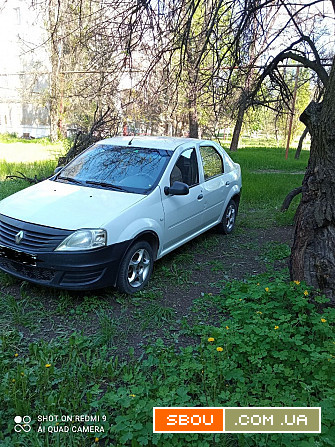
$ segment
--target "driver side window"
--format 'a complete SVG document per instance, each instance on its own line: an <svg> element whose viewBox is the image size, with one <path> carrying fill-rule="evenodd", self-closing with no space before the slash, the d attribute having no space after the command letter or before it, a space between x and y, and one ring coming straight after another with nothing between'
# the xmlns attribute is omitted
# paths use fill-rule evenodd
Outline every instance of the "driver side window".
<svg viewBox="0 0 335 447"><path fill-rule="evenodd" d="M170 179L170 186L172 186L175 181L186 183L189 187L193 186L199 183L198 165L195 148L185 150L182 154L181 154L171 172Z"/></svg>

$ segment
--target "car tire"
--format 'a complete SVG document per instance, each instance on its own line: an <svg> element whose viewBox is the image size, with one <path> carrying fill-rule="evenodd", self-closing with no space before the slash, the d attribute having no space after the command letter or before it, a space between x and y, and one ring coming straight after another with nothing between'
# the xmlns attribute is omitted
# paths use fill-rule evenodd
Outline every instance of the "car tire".
<svg viewBox="0 0 335 447"><path fill-rule="evenodd" d="M152 246L145 240L137 242L129 248L122 261L120 267L116 286L120 292L128 294L133 294L143 289L147 284L152 273L154 259Z"/></svg>
<svg viewBox="0 0 335 447"><path fill-rule="evenodd" d="M230 234L234 230L237 214L237 207L236 202L232 199L231 199L228 204L225 210L221 221L218 227L219 232L223 234Z"/></svg>

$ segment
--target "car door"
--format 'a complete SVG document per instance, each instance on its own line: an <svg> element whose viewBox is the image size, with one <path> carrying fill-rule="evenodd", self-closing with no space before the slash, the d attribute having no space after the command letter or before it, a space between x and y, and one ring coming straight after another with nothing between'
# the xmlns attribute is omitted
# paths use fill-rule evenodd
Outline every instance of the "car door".
<svg viewBox="0 0 335 447"><path fill-rule="evenodd" d="M179 156L177 160L170 168L168 180L169 184L164 186L172 186L174 181L180 181L189 185L189 193L186 195L167 195L162 191L162 201L165 217L165 235L163 245L164 251L180 244L197 232L202 229L202 217L204 209L203 192L201 185L199 183L199 164L195 148L192 147L183 151Z"/></svg>
<svg viewBox="0 0 335 447"><path fill-rule="evenodd" d="M222 214L225 201L229 192L229 188L231 177L230 173L225 173L225 166L223 154L221 154L217 148L207 143L199 147L203 172L202 185L206 208L203 217L203 223L204 227L210 226L219 221L219 219Z"/></svg>

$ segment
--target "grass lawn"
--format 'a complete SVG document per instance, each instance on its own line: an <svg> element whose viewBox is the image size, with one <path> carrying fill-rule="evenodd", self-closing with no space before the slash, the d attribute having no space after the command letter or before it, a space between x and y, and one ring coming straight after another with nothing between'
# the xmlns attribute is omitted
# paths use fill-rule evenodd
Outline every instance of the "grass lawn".
<svg viewBox="0 0 335 447"><path fill-rule="evenodd" d="M30 185L27 182L19 180L5 180L7 175L20 175L20 173L32 178L36 175L39 178L44 178L51 175L56 166L58 157L64 152L62 143L51 143L46 138L38 140L27 140L15 138L8 135L0 135L0 200Z"/></svg>
<svg viewBox="0 0 335 447"><path fill-rule="evenodd" d="M286 213L281 213L280 208L285 197L291 190L301 185L303 177L308 161L309 151L302 151L299 161L294 159L295 150L289 150L289 155L287 161L285 158L285 152L284 148L248 147L239 150L235 153L230 153L233 159L241 165L242 170L243 194L241 202L242 225L245 222L248 227L268 226L276 224L288 224L292 223L296 208L300 200L300 196L296 197L293 201L289 209Z"/></svg>
<svg viewBox="0 0 335 447"><path fill-rule="evenodd" d="M19 162L26 163L44 160L56 159L63 151L63 146L61 142L51 143L48 138L34 139L30 140L17 138L10 135L0 135L0 160L5 161L8 163L15 163Z"/></svg>
<svg viewBox="0 0 335 447"><path fill-rule="evenodd" d="M21 142L13 143L9 144L0 142L0 160L5 160L10 163L16 162L19 160L24 163L35 161L45 160L49 160L51 158L55 158L55 155L60 152L62 148L61 144L50 145L50 144L43 145L39 143L32 143L28 144Z"/></svg>
<svg viewBox="0 0 335 447"><path fill-rule="evenodd" d="M283 149L247 147L232 155L242 166L243 188L238 225L233 235L223 237L211 231L168 255L156 263L152 280L145 290L132 296L125 296L112 289L81 293L61 291L35 286L4 274L0 278L0 446L64 447L119 446L251 446L335 446L335 432L333 421L335 410L335 336L334 331L335 309L327 306L328 299L299 282L290 282L287 267L293 210L299 199L286 214L279 213L279 208L287 192L301 183L308 153L303 152L301 160L295 161L293 151L286 162ZM152 434L152 410L153 406L302 406L322 406L322 434ZM53 172L55 161L48 160L28 163L0 162L0 198L28 185L23 181L4 180L5 176L19 170L30 176L48 176ZM14 417L30 416L32 431L16 433ZM99 422L71 423L61 419L73 415L91 415Z"/></svg>

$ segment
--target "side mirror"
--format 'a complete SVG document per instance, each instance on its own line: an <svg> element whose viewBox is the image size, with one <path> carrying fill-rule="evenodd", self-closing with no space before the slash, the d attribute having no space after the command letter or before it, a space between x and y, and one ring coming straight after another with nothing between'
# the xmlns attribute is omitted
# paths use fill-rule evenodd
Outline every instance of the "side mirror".
<svg viewBox="0 0 335 447"><path fill-rule="evenodd" d="M55 168L54 173L55 174L56 174L62 170L64 166L59 166Z"/></svg>
<svg viewBox="0 0 335 447"><path fill-rule="evenodd" d="M187 195L189 192L189 186L183 182L175 181L171 187L165 187L164 190L165 195Z"/></svg>

